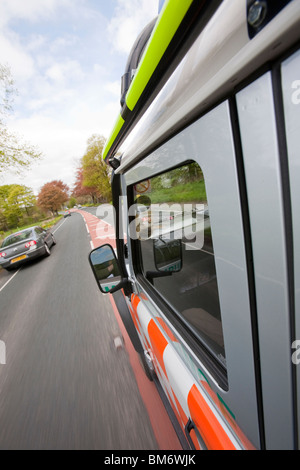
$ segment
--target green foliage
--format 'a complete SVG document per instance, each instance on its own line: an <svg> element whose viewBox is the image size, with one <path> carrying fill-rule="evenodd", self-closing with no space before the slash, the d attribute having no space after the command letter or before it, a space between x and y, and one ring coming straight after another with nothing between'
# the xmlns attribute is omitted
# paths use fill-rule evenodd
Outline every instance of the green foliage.
<svg viewBox="0 0 300 470"><path fill-rule="evenodd" d="M102 160L102 151L105 144L105 140L104 136L94 135L88 140L86 152L81 160L83 177L82 184L85 187L96 189L98 199L104 202L110 202L112 197L111 195L110 174L110 167Z"/></svg>
<svg viewBox="0 0 300 470"><path fill-rule="evenodd" d="M203 174L198 164L194 163L172 170L169 172L151 179L151 191L148 195L151 199L152 204L175 202L185 203L192 202L202 202L206 201L206 192Z"/></svg>
<svg viewBox="0 0 300 470"><path fill-rule="evenodd" d="M49 219L48 219L44 221L40 221L38 225L43 228L45 229L49 229L51 228L62 219L62 217L64 216L60 215L53 218Z"/></svg>
<svg viewBox="0 0 300 470"><path fill-rule="evenodd" d="M69 200L68 205L69 208L73 208L77 203L77 201L75 197L71 197Z"/></svg>
<svg viewBox="0 0 300 470"><path fill-rule="evenodd" d="M10 228L15 228L25 223L29 223L42 215L41 214L36 205L36 199L31 189L25 186L12 184L13 185L6 185L0 186L0 230L6 230Z"/></svg>
<svg viewBox="0 0 300 470"><path fill-rule="evenodd" d="M176 185L176 191L174 191L174 187L157 189L158 190L151 190L151 195L149 192L149 196L152 204L175 202L184 203L198 202L202 202L206 201L206 195L204 181L198 182L193 182L185 184Z"/></svg>

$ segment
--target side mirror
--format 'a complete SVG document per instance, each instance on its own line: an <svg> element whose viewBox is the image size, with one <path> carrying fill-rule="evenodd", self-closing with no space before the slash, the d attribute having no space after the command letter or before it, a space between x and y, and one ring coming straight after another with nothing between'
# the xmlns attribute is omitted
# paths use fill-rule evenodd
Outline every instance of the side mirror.
<svg viewBox="0 0 300 470"><path fill-rule="evenodd" d="M122 279L120 270L116 256L114 251L111 245L105 244L91 251L89 258L90 264L101 292L106 293L112 293L119 289L123 287L124 283Z"/></svg>
<svg viewBox="0 0 300 470"><path fill-rule="evenodd" d="M155 266L158 272L165 272L174 273L179 272L182 268L182 244L180 239L167 239L160 238L153 240L153 245Z"/></svg>

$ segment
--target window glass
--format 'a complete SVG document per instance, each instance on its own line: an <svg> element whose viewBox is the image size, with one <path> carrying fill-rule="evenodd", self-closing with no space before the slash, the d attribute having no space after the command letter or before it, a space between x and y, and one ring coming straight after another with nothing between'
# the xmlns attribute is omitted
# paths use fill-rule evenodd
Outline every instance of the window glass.
<svg viewBox="0 0 300 470"><path fill-rule="evenodd" d="M6 238L3 242L1 246L3 249L3 247L7 247L13 244L26 240L31 237L32 237L32 230L30 229L17 233L15 233Z"/></svg>
<svg viewBox="0 0 300 470"><path fill-rule="evenodd" d="M185 324L221 363L225 366L225 354L216 273L209 213L203 172L197 163L192 163L139 183L134 186L135 201L134 210L135 219L131 228L131 237L139 240L143 274L155 289L172 308Z"/></svg>

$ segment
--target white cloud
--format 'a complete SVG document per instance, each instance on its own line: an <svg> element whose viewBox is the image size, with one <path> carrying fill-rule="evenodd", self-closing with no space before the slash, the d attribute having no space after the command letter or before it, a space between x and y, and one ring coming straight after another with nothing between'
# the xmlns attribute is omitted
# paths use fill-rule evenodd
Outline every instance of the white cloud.
<svg viewBox="0 0 300 470"><path fill-rule="evenodd" d="M113 46L116 51L128 54L138 35L141 31L141 25L146 26L151 20L157 16L158 12L158 1L140 0L132 0L129 2L126 0L118 0L118 4L115 11L115 14L108 26L108 34L111 40Z"/></svg>
<svg viewBox="0 0 300 470"><path fill-rule="evenodd" d="M26 20L33 21L33 22L37 21L41 18L49 17L52 16L58 7L67 6L71 7L72 3L70 0L25 0L1 0L0 5L0 26L3 26L9 23L13 19L19 18Z"/></svg>
<svg viewBox="0 0 300 470"><path fill-rule="evenodd" d="M46 107L50 106L52 107L58 104L60 104L68 100L73 98L76 93L74 89L67 88L61 91L52 93L48 96L41 92L41 99L33 99L28 101L27 104L28 109L34 112L41 110L42 112Z"/></svg>
<svg viewBox="0 0 300 470"><path fill-rule="evenodd" d="M80 66L79 61L72 60L68 60L63 63L56 63L46 70L46 76L52 80L56 82L61 84L69 82L69 83L75 80L82 80L85 75Z"/></svg>
<svg viewBox="0 0 300 470"><path fill-rule="evenodd" d="M87 100L74 101L73 106L69 108L68 113L61 116L56 115L52 117L36 113L27 118L11 120L10 130L20 135L21 140L38 147L44 153L44 158L29 170L25 171L21 178L13 174L11 176L7 175L5 183L0 180L0 184L18 183L32 188L37 195L42 185L55 179L61 179L71 187L75 180L76 162L80 160L86 150L87 141L94 133L108 136L119 110L118 100L112 95L112 100L103 105L97 104L93 98L93 92ZM35 103L37 110L40 103Z"/></svg>
<svg viewBox="0 0 300 470"><path fill-rule="evenodd" d="M0 62L3 64L9 64L12 74L15 79L25 80L30 78L35 74L35 69L34 62L32 58L24 49L23 45L21 44L17 35L10 32L5 34L6 35L0 34Z"/></svg>
<svg viewBox="0 0 300 470"><path fill-rule="evenodd" d="M118 81L117 81L106 83L105 88L105 90L109 91L111 94L117 97L120 97L121 89L121 83L119 79Z"/></svg>
<svg viewBox="0 0 300 470"><path fill-rule="evenodd" d="M52 54L54 54L58 53L62 49L76 47L80 41L78 37L75 35L66 34L65 36L56 38L52 43L50 46L50 50Z"/></svg>
<svg viewBox="0 0 300 470"><path fill-rule="evenodd" d="M90 129L85 127L83 122L81 122L82 126L73 127L61 120L34 115L31 118L18 120L12 123L11 130L22 136L22 141L28 141L30 144L38 146L43 152L43 159L37 163L29 170L25 171L21 178L14 175L10 176L11 181L16 182L20 181L23 184L32 188L36 195L44 183L55 179L61 179L70 186L73 184L75 177L74 159L80 158L85 152L87 139L90 137Z"/></svg>
<svg viewBox="0 0 300 470"><path fill-rule="evenodd" d="M41 49L41 47L45 46L46 42L46 38L43 35L39 34L33 34L26 48L27 51L32 53L36 51L37 50Z"/></svg>
<svg viewBox="0 0 300 470"><path fill-rule="evenodd" d="M105 67L105 64L103 64L95 63L93 66L93 71L99 76L104 76L108 74L107 67Z"/></svg>

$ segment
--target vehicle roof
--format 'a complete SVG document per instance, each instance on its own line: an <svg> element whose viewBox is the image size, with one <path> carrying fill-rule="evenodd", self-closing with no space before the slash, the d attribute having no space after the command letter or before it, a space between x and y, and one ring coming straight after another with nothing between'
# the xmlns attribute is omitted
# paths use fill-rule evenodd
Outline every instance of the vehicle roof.
<svg viewBox="0 0 300 470"><path fill-rule="evenodd" d="M105 160L112 159L117 151L121 157L121 167L116 171L118 172L134 164L141 159L152 149L158 146L182 129L188 124L233 92L245 80L260 67L278 57L299 40L300 14L298 1L291 1L253 38L249 38L247 16L244 2L233 2L229 0L224 0L196 39L146 111L128 129L124 129L123 137L118 137L122 132L124 125L122 116L120 117L122 125L114 129L103 153ZM130 87L134 88L134 78ZM150 44L155 34L155 29ZM143 59L139 67L143 65Z"/></svg>
<svg viewBox="0 0 300 470"><path fill-rule="evenodd" d="M223 0L203 0L200 5L199 0L187 0L183 3L176 0L168 0L164 5L156 21L151 35L148 41L127 92L124 100L125 102L116 121L114 128L103 150L103 157L107 163L117 151L118 147L134 124L149 106L158 92L184 55L184 50L189 47L194 37L194 30L202 29L209 19L221 4Z"/></svg>

